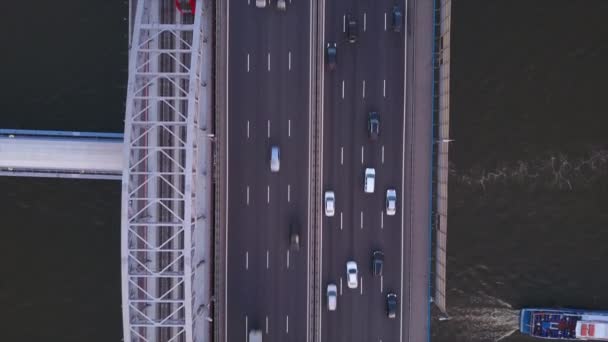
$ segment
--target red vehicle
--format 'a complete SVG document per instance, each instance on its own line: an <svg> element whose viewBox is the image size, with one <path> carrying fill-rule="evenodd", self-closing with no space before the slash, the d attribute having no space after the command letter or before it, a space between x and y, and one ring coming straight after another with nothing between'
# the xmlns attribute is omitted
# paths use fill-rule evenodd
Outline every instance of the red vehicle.
<svg viewBox="0 0 608 342"><path fill-rule="evenodd" d="M194 13L195 9L195 1L197 0L175 0L175 4L178 10L183 14L190 14Z"/></svg>

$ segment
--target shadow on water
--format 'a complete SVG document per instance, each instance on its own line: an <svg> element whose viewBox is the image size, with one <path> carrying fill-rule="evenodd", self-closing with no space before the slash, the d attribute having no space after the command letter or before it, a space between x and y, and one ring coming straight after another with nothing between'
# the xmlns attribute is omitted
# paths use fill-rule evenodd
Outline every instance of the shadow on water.
<svg viewBox="0 0 608 342"><path fill-rule="evenodd" d="M509 1L453 0L451 136L455 139L451 151L447 297L449 321L432 323L432 341L535 341L516 332L518 324L518 310L523 307L539 306L608 309L608 276L602 271L608 258L608 210L608 117L605 113L605 77L608 73L608 46L601 28L608 5L607 1Z"/></svg>

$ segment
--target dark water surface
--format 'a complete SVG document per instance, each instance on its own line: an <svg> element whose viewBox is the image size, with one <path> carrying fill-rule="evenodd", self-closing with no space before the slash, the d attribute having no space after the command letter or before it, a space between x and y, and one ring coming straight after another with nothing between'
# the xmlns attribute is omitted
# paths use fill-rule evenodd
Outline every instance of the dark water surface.
<svg viewBox="0 0 608 342"><path fill-rule="evenodd" d="M608 0L569 1L551 0L517 1L453 0L452 84L452 166L448 255L448 306L452 320L433 324L433 341L495 341L517 327L517 309L523 306L567 306L608 309L606 262L608 258L608 141L608 117L604 103L608 70L608 26L604 19L608 9ZM120 341L122 336L120 290L120 186L118 182L0 178L3 230L0 257L5 261L0 282L0 332L2 341ZM61 1L61 9L56 2L37 0L3 4L1 40L4 47L0 100L4 108L0 118L1 128L52 129L120 132L123 128L127 57L126 25L127 7L125 1ZM515 333L502 341L527 341Z"/></svg>
<svg viewBox="0 0 608 342"><path fill-rule="evenodd" d="M120 182L30 179L0 177L2 225L0 259L4 261L0 278L0 341L39 342L98 342L122 341L120 263ZM123 126L127 61L127 22L128 8L125 1L33 0L29 1L3 1L0 9L2 53L0 93L0 128L42 129L123 132Z"/></svg>
<svg viewBox="0 0 608 342"><path fill-rule="evenodd" d="M608 309L608 276L605 271L608 258L608 117L605 107L608 51L607 1L511 1L453 0L453 8L451 136L455 139L451 151L451 162L448 258L448 310L453 320L433 323L433 341L494 341L504 337L503 341L531 341L516 333L504 338L517 327L517 309L526 306L567 306L595 309Z"/></svg>

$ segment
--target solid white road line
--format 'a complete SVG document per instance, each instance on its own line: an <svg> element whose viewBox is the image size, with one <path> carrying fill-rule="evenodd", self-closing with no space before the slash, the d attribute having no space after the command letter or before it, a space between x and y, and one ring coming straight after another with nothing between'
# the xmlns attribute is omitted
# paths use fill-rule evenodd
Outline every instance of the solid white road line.
<svg viewBox="0 0 608 342"><path fill-rule="evenodd" d="M247 53L247 72L251 71L250 70L250 55L251 54Z"/></svg>
<svg viewBox="0 0 608 342"><path fill-rule="evenodd" d="M268 324L269 326L268 321L268 316L266 316L265 323L265 331L267 335L268 333Z"/></svg>
<svg viewBox="0 0 608 342"><path fill-rule="evenodd" d="M247 135L248 140L250 136L250 123L248 119L247 122L247 133L246 131Z"/></svg>
<svg viewBox="0 0 608 342"><path fill-rule="evenodd" d="M384 145L382 145L381 150L381 163L384 164Z"/></svg>
<svg viewBox="0 0 608 342"><path fill-rule="evenodd" d="M384 211L381 211L381 229L383 229L383 223Z"/></svg>
<svg viewBox="0 0 608 342"><path fill-rule="evenodd" d="M225 145L226 147L226 168L225 175L226 179L225 192L225 224L225 262L224 269L225 279L224 286L226 294L229 282L228 267L229 250L228 246L229 228L229 190L229 150L230 152L229 143L229 129L226 129ZM228 14L226 17L226 48L225 89L226 123L226 127L229 127L230 106L229 95L230 97L229 86L230 80L229 76L230 64L230 53L229 49L230 31L229 19L230 15L230 0L226 0L226 13ZM224 296L224 301L225 313L228 314L228 296ZM227 331L228 325L228 320L224 319L224 331ZM228 334L225 334L225 339L218 342L227 342L227 338ZM247 342L247 335L248 333L246 324L246 337L245 342Z"/></svg>
<svg viewBox="0 0 608 342"><path fill-rule="evenodd" d="M405 185L405 142L406 122L407 88L407 58L408 34L404 34L404 70L403 115L402 138L402 163L401 168L402 172L401 187L401 214L403 212L405 200L404 201ZM404 290L404 216L406 215L401 215L401 225L400 268L400 293L402 298L405 298L403 288ZM399 327L400 325L399 334L399 341L403 342L403 320L400 320ZM400 317L403 317L404 304L403 306L404 300L400 300L399 313ZM404 8L408 9L408 0L405 0L405 4ZM410 290L408 295L411 295L411 288ZM411 307L411 300L410 305Z"/></svg>
<svg viewBox="0 0 608 342"><path fill-rule="evenodd" d="M270 52L268 52L267 59L267 66L269 72L270 70Z"/></svg>
<svg viewBox="0 0 608 342"><path fill-rule="evenodd" d="M267 203L271 202L270 201L270 191L269 187L270 188L268 184L267 189Z"/></svg>
<svg viewBox="0 0 608 342"><path fill-rule="evenodd" d="M387 14L385 11L384 16L384 29L386 32L387 28Z"/></svg>
<svg viewBox="0 0 608 342"><path fill-rule="evenodd" d="M270 138L270 120L267 120L267 137Z"/></svg>
<svg viewBox="0 0 608 342"><path fill-rule="evenodd" d="M366 14L364 11L363 24L363 30L365 33L366 29Z"/></svg>
<svg viewBox="0 0 608 342"><path fill-rule="evenodd" d="M246 189L246 204L249 205L249 195L250 191L249 190L249 186L247 186Z"/></svg>
<svg viewBox="0 0 608 342"><path fill-rule="evenodd" d="M289 333L289 318L287 314L286 317L286 333Z"/></svg>
<svg viewBox="0 0 608 342"><path fill-rule="evenodd" d="M291 121L289 118L288 123L288 137L289 137L291 136L290 132L291 134Z"/></svg>
<svg viewBox="0 0 608 342"><path fill-rule="evenodd" d="M361 146L361 163L363 166L364 162L364 146Z"/></svg>
<svg viewBox="0 0 608 342"><path fill-rule="evenodd" d="M346 32L345 19L346 15L343 15L343 32Z"/></svg>
<svg viewBox="0 0 608 342"><path fill-rule="evenodd" d="M345 82L343 79L342 84L342 99L344 99L344 92L345 86Z"/></svg>
<svg viewBox="0 0 608 342"><path fill-rule="evenodd" d="M363 80L362 85L362 98L365 98L365 94L366 86L365 88L366 83L365 80Z"/></svg>
<svg viewBox="0 0 608 342"><path fill-rule="evenodd" d="M268 270L269 268L269 250L267 250L266 255L266 266Z"/></svg>
<svg viewBox="0 0 608 342"><path fill-rule="evenodd" d="M342 277L340 277L340 282L339 286L340 294L341 295L343 294Z"/></svg>
<svg viewBox="0 0 608 342"><path fill-rule="evenodd" d="M360 292L362 296L363 294L363 279L361 275L360 280Z"/></svg>
<svg viewBox="0 0 608 342"><path fill-rule="evenodd" d="M381 275L380 280L380 292L383 293L383 275Z"/></svg>
<svg viewBox="0 0 608 342"><path fill-rule="evenodd" d="M343 165L343 147L341 147L341 165Z"/></svg>
<svg viewBox="0 0 608 342"><path fill-rule="evenodd" d="M247 342L248 340L248 333L249 335L248 326L248 317L246 314L245 319L245 341Z"/></svg>
<svg viewBox="0 0 608 342"><path fill-rule="evenodd" d="M386 97L386 79L384 79L383 82L383 97Z"/></svg>
<svg viewBox="0 0 608 342"><path fill-rule="evenodd" d="M248 251L246 251L246 255L244 256L246 256L245 265L246 270L248 270Z"/></svg>
<svg viewBox="0 0 608 342"><path fill-rule="evenodd" d="M287 192L287 201L290 202L290 186L288 183Z"/></svg>
<svg viewBox="0 0 608 342"><path fill-rule="evenodd" d="M342 231L343 227L343 214L344 213L340 212L340 228Z"/></svg>
<svg viewBox="0 0 608 342"><path fill-rule="evenodd" d="M287 250L286 255L286 265L289 270L290 262L290 252L291 251Z"/></svg>
<svg viewBox="0 0 608 342"><path fill-rule="evenodd" d="M289 51L288 54L288 70L291 70L291 51Z"/></svg>

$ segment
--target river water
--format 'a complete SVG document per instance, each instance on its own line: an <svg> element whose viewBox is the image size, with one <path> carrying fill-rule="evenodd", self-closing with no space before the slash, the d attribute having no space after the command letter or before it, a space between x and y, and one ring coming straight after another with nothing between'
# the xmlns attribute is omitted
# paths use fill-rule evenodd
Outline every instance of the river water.
<svg viewBox="0 0 608 342"><path fill-rule="evenodd" d="M608 116L605 108L608 49L605 18L608 8L607 1L454 1L453 8L451 136L454 140L450 157L451 161L448 256L447 303L451 321L432 323L433 341L530 341L514 332L518 326L518 309L527 306L566 306L595 309L608 309L608 277L604 271L608 255L608 133Z"/></svg>
<svg viewBox="0 0 608 342"><path fill-rule="evenodd" d="M608 55L606 16L608 0L570 1L555 0L511 1L454 0L452 54L452 136L448 260L448 308L451 320L444 322L432 321L432 341L529 341L516 333L519 308L526 306L567 306L608 310L608 276L604 273L608 252L608 137L605 131L608 121L603 105ZM0 282L0 331L5 341L120 341L122 336L120 285L120 187L117 182L0 178L3 230L0 257L5 261ZM63 0L60 8L55 2L36 0L3 4L1 38L6 50L3 56L0 128L14 128L122 132L127 64L127 2Z"/></svg>

